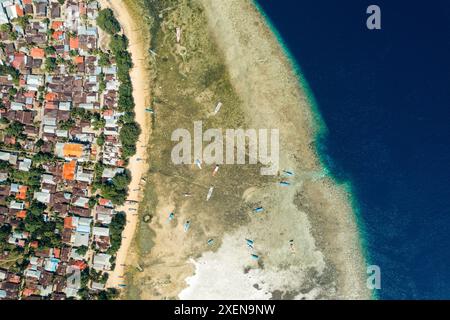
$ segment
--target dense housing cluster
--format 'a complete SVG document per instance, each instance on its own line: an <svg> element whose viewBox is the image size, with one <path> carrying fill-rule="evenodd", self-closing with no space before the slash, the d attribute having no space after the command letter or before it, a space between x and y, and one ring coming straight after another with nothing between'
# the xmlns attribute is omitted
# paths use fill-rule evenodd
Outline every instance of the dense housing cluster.
<svg viewBox="0 0 450 320"><path fill-rule="evenodd" d="M135 146L140 130L134 119L132 89L129 73L131 58L127 50L128 41L120 32L120 26L110 10L101 10L97 1L79 0L0 0L0 274L0 299L23 299L110 298L117 294L115 290L105 288L108 272L114 269L114 257L121 244L121 234L126 221L125 214L117 209L126 201L130 174L125 168L129 157L135 154ZM110 42L108 48L100 48L100 33Z"/></svg>

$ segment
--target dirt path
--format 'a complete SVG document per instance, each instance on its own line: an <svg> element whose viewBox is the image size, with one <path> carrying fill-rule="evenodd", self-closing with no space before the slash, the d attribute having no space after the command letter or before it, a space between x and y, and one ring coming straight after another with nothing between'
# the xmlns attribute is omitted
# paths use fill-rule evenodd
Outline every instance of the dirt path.
<svg viewBox="0 0 450 320"><path fill-rule="evenodd" d="M146 106L150 103L150 94L149 81L150 77L148 68L147 43L142 37L138 24L123 1L118 1L100 0L101 8L111 8L122 27L125 34L129 40L129 48L134 66L130 73L131 79L133 86L133 95L135 103L135 108L136 120L139 124L142 132L136 147L137 151L136 155L131 158L128 168L131 172L132 178L129 188L129 194L128 199L134 201L139 201L142 197L142 193L143 187L141 183L141 178L147 173L147 145L151 131L151 118L145 111ZM123 278L126 265L128 252L138 223L138 218L137 211L132 211L137 209L137 204L130 203L116 209L127 213L127 223L123 232L122 245L117 253L115 270L110 274L107 285L109 287L116 287L124 282Z"/></svg>

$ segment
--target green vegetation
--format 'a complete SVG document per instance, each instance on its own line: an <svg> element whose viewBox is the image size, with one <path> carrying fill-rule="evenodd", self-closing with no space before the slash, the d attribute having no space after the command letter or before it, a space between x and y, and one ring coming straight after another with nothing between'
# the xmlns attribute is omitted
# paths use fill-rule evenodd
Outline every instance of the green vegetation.
<svg viewBox="0 0 450 320"><path fill-rule="evenodd" d="M101 194L104 198L109 199L116 205L121 205L125 202L127 195L127 187L131 180L130 174L127 171L121 174L118 174L112 178L109 182L101 184L98 186L101 190Z"/></svg>
<svg viewBox="0 0 450 320"><path fill-rule="evenodd" d="M99 76L99 92L102 93L106 88L106 84L105 77L104 73L100 73Z"/></svg>
<svg viewBox="0 0 450 320"><path fill-rule="evenodd" d="M27 28L25 27L29 24L29 20L33 17L29 15L25 15L20 17L19 17L15 19L15 22L24 29Z"/></svg>
<svg viewBox="0 0 450 320"><path fill-rule="evenodd" d="M12 66L0 65L0 75L9 75L12 77L15 84L18 84L20 72L13 67Z"/></svg>
<svg viewBox="0 0 450 320"><path fill-rule="evenodd" d="M57 62L56 58L52 57L47 57L45 61L45 70L48 72L54 72L56 70L57 66Z"/></svg>
<svg viewBox="0 0 450 320"><path fill-rule="evenodd" d="M93 113L91 121L92 121L92 124L95 130L98 130L105 127L106 121L105 119L101 117L100 113Z"/></svg>
<svg viewBox="0 0 450 320"><path fill-rule="evenodd" d="M0 170L3 170L10 169L12 165L8 162L6 161L0 160Z"/></svg>
<svg viewBox="0 0 450 320"><path fill-rule="evenodd" d="M8 91L9 98L12 100L13 100L18 91L15 87L11 87Z"/></svg>
<svg viewBox="0 0 450 320"><path fill-rule="evenodd" d="M76 253L82 256L83 256L87 253L88 249L88 247L86 246L81 246L76 249Z"/></svg>
<svg viewBox="0 0 450 320"><path fill-rule="evenodd" d="M59 128L63 130L68 130L72 129L75 125L75 120L71 118L67 119L69 120L64 121L62 120L58 122Z"/></svg>
<svg viewBox="0 0 450 320"><path fill-rule="evenodd" d="M16 170L17 169L12 169L10 173L11 179L14 182L29 186L31 190L37 190L40 186L41 175L46 171L41 168L31 168L29 172Z"/></svg>
<svg viewBox="0 0 450 320"><path fill-rule="evenodd" d="M39 152L35 154L34 153L32 160L35 165L37 164L53 162L56 160L56 156L52 153L49 153Z"/></svg>
<svg viewBox="0 0 450 320"><path fill-rule="evenodd" d="M133 112L135 105L131 90L133 90L129 72L133 65L132 62L131 56L127 50L128 44L128 39L123 35L119 35L115 34L111 39L109 46L111 51L115 57L118 71L117 75L120 82L119 93L118 108L120 112L125 112L126 116L122 117L123 126L121 129L119 138L121 142L123 151L121 156L125 160L132 156L136 153L136 143L141 132L138 124L134 120L134 112Z"/></svg>
<svg viewBox="0 0 450 320"><path fill-rule="evenodd" d="M134 100L132 94L132 86L129 71L133 67L131 57L127 50L128 44L128 39L123 35L114 35L111 40L110 45L110 49L115 57L118 70L118 77L121 83L119 90L119 98L118 105L119 111L127 113L122 119L123 125L121 129L119 138L121 142L123 151L121 156L125 159L127 159L136 153L136 143L141 132L138 124L134 120L134 115L133 111L135 106Z"/></svg>
<svg viewBox="0 0 450 320"><path fill-rule="evenodd" d="M119 137L122 144L122 152L124 158L128 158L132 156L136 153L136 145L139 135L141 131L139 125L135 122L130 122L132 123L127 123L122 126Z"/></svg>
<svg viewBox="0 0 450 320"><path fill-rule="evenodd" d="M98 137L96 142L98 142L96 143L100 146L103 146L105 142L105 136L102 132Z"/></svg>
<svg viewBox="0 0 450 320"><path fill-rule="evenodd" d="M83 108L72 108L71 111L71 117L74 118L78 118L84 120L92 120L94 116L94 113L87 110Z"/></svg>
<svg viewBox="0 0 450 320"><path fill-rule="evenodd" d="M102 51L99 51L98 53L99 57L98 62L99 66L104 67L110 65L110 61L109 56L108 54Z"/></svg>
<svg viewBox="0 0 450 320"><path fill-rule="evenodd" d="M95 163L94 170L94 179L92 187L93 192L94 192L102 186L102 178L101 178L103 171L105 167L102 162L99 161Z"/></svg>
<svg viewBox="0 0 450 320"><path fill-rule="evenodd" d="M5 133L8 135L13 136L17 138L24 138L25 136L23 133L23 131L24 125L21 123L17 121L13 121L5 130Z"/></svg>
<svg viewBox="0 0 450 320"><path fill-rule="evenodd" d="M40 148L45 144L43 143L45 143L43 139L38 139L35 144L35 147L39 149Z"/></svg>
<svg viewBox="0 0 450 320"><path fill-rule="evenodd" d="M118 297L119 296L119 292L117 289L113 288L108 288L105 290L101 291L98 295L98 299L101 300L112 300Z"/></svg>
<svg viewBox="0 0 450 320"><path fill-rule="evenodd" d="M2 225L0 228L0 243L5 243L8 238L11 232L11 228L12 229L10 225Z"/></svg>
<svg viewBox="0 0 450 320"><path fill-rule="evenodd" d="M39 240L40 247L49 248L54 247L58 247L62 245L61 240L59 234L55 233L56 226L56 222L52 221L44 221L43 216L46 209L45 205L36 201L33 201L28 209L28 213L24 221L23 230L30 232L30 241Z"/></svg>
<svg viewBox="0 0 450 320"><path fill-rule="evenodd" d="M6 23L8 24L2 24L0 27L0 31L3 32L7 33L10 39L14 41L17 40L18 33L13 29L13 25L10 23Z"/></svg>
<svg viewBox="0 0 450 320"><path fill-rule="evenodd" d="M113 254L115 254L120 247L122 239L122 232L125 226L126 222L126 217L125 213L121 212L120 212L113 216L113 217L111 222L109 226L110 232L110 238L111 246L108 250L108 253Z"/></svg>
<svg viewBox="0 0 450 320"><path fill-rule="evenodd" d="M49 46L45 48L45 53L48 55L52 55L56 53L56 50L54 46Z"/></svg>
<svg viewBox="0 0 450 320"><path fill-rule="evenodd" d="M97 22L98 26L106 32L112 35L116 34L116 33L120 32L121 28L119 23L116 18L115 18L112 10L108 8L106 9L100 10L100 11L97 18Z"/></svg>

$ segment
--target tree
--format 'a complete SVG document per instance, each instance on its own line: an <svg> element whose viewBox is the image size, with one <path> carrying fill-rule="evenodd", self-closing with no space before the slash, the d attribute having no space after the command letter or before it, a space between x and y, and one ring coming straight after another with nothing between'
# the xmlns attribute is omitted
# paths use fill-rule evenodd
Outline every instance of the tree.
<svg viewBox="0 0 450 320"><path fill-rule="evenodd" d="M126 217L124 213L122 212L118 212L118 213L114 215L109 226L110 232L110 238L111 246L108 251L113 254L117 252L117 251L120 247L122 238L122 232L125 226L126 222Z"/></svg>
<svg viewBox="0 0 450 320"><path fill-rule="evenodd" d="M45 53L48 55L52 55L56 53L56 50L54 46L49 46L45 48Z"/></svg>
<svg viewBox="0 0 450 320"><path fill-rule="evenodd" d="M102 51L101 51L98 53L99 57L98 62L99 66L104 67L110 65L110 60L108 54Z"/></svg>
<svg viewBox="0 0 450 320"><path fill-rule="evenodd" d="M132 123L127 123L123 125L120 131L119 135L122 143L127 144L135 144L140 134L141 130L139 126L136 122L130 122Z"/></svg>
<svg viewBox="0 0 450 320"><path fill-rule="evenodd" d="M116 18L115 18L112 10L108 8L106 9L100 10L100 11L97 18L97 22L98 26L106 32L112 35L118 33L121 29L120 25Z"/></svg>
<svg viewBox="0 0 450 320"><path fill-rule="evenodd" d="M108 288L105 290L103 290L98 293L98 299L101 300L112 300L118 297L119 296L119 292L117 289L113 288Z"/></svg>
<svg viewBox="0 0 450 320"><path fill-rule="evenodd" d="M122 153L124 158L126 159L132 156L136 153L136 143L138 139L139 135L141 131L139 125L135 122L134 122L124 124L120 131L119 136L122 146Z"/></svg>
<svg viewBox="0 0 450 320"><path fill-rule="evenodd" d="M0 243L5 243L8 238L11 232L11 226L7 224L0 226Z"/></svg>
<svg viewBox="0 0 450 320"><path fill-rule="evenodd" d="M11 87L8 91L8 95L9 95L11 99L14 98L18 91L15 87Z"/></svg>
<svg viewBox="0 0 450 320"><path fill-rule="evenodd" d="M41 148L44 144L45 143L43 139L40 139L36 141L35 146L37 148Z"/></svg>
<svg viewBox="0 0 450 320"><path fill-rule="evenodd" d="M89 208L92 209L94 208L97 203L97 201L95 197L91 197L88 202Z"/></svg>
<svg viewBox="0 0 450 320"><path fill-rule="evenodd" d="M45 68L47 72L53 72L57 67L57 65L56 58L51 57L47 57L45 61Z"/></svg>
<svg viewBox="0 0 450 320"><path fill-rule="evenodd" d="M21 26L24 30L28 24L31 17L30 15L23 15L25 16L18 17L14 20L19 24L17 25Z"/></svg>
<svg viewBox="0 0 450 320"><path fill-rule="evenodd" d="M12 24L8 23L4 24L3 23L0 27L0 31L2 32L6 32L7 33L12 31Z"/></svg>
<svg viewBox="0 0 450 320"><path fill-rule="evenodd" d="M99 146L103 146L105 142L105 136L102 132L98 137L97 139L97 143Z"/></svg>
<svg viewBox="0 0 450 320"><path fill-rule="evenodd" d="M0 65L0 75L10 75L13 79L14 83L18 83L19 81L19 71L17 70L13 67L12 66ZM3 24L2 26L4 26Z"/></svg>
<svg viewBox="0 0 450 320"><path fill-rule="evenodd" d="M72 129L75 125L75 120L71 118L69 118L69 119L65 121L63 120L59 121L58 124L60 128L60 129L64 130L68 130Z"/></svg>
<svg viewBox="0 0 450 320"><path fill-rule="evenodd" d="M114 185L117 190L125 190L130 182L131 182L131 178L128 172L123 172L125 173L117 174L115 175L112 180L112 184Z"/></svg>
<svg viewBox="0 0 450 320"><path fill-rule="evenodd" d="M128 46L128 39L123 35L117 35L117 34L113 36L110 41L109 47L113 54L116 55L117 53L126 51Z"/></svg>
<svg viewBox="0 0 450 320"><path fill-rule="evenodd" d="M101 117L99 113L94 113L92 117L92 124L95 130L98 130L105 127L106 123L106 121L105 119Z"/></svg>
<svg viewBox="0 0 450 320"><path fill-rule="evenodd" d="M39 152L35 154L34 154L32 159L34 163L39 164L53 161L55 160L55 156L53 153L49 153Z"/></svg>
<svg viewBox="0 0 450 320"><path fill-rule="evenodd" d="M86 246L81 246L76 249L76 253L81 256L83 256L87 253L88 249L88 247Z"/></svg>
<svg viewBox="0 0 450 320"><path fill-rule="evenodd" d="M44 212L46 208L46 205L42 203L35 200L34 199L29 208L29 212L34 216L38 217L42 215Z"/></svg>
<svg viewBox="0 0 450 320"><path fill-rule="evenodd" d="M17 121L13 121L5 130L6 134L16 137L20 137L23 135L23 131L24 125L21 123Z"/></svg>
<svg viewBox="0 0 450 320"><path fill-rule="evenodd" d="M120 123L125 124L131 123L134 122L135 117L135 113L131 111L126 111L119 119Z"/></svg>

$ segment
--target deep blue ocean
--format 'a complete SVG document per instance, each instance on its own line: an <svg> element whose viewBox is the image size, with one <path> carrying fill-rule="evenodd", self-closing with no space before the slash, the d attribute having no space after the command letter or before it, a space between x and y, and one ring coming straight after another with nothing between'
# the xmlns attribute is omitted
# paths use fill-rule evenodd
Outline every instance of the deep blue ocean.
<svg viewBox="0 0 450 320"><path fill-rule="evenodd" d="M258 3L281 37L292 58L299 66L317 103L317 107L327 131L317 142L321 157L333 176L340 182L349 182L363 235L368 262L381 267L381 289L376 292L379 299L450 299L450 1L362 0L345 1L329 0L257 0ZM381 8L381 30L368 30L366 26L366 8L375 3Z"/></svg>

